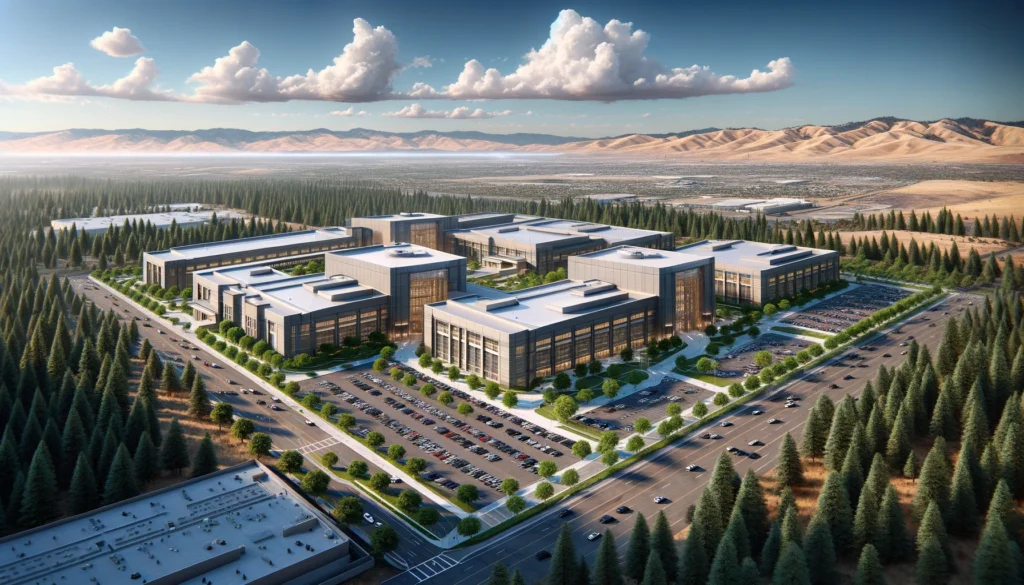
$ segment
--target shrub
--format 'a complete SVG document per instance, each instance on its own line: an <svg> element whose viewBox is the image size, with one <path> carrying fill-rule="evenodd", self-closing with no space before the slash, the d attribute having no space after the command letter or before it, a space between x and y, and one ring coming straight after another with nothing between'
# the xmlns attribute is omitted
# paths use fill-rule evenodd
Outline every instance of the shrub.
<svg viewBox="0 0 1024 585"><path fill-rule="evenodd" d="M699 418L702 418L708 414L708 408L704 402L698 402L693 406L692 411L693 415Z"/></svg>
<svg viewBox="0 0 1024 585"><path fill-rule="evenodd" d="M233 327L229 329L225 335L229 340L235 343L245 334L244 330L240 327Z"/></svg>
<svg viewBox="0 0 1024 585"><path fill-rule="evenodd" d="M705 349L705 353L712 356L717 355L720 351L720 344L713 342L707 345Z"/></svg>
<svg viewBox="0 0 1024 585"><path fill-rule="evenodd" d="M226 342L222 341L223 340L219 340L214 343L214 349L218 351L218 352L222 352L226 349L227 345Z"/></svg>
<svg viewBox="0 0 1024 585"><path fill-rule="evenodd" d="M620 355L621 359L625 362L631 361L633 358L633 351L631 348L627 347L620 351Z"/></svg>
<svg viewBox="0 0 1024 585"><path fill-rule="evenodd" d="M544 481L538 484L535 489L534 495L542 500L546 500L554 495L554 489L551 483Z"/></svg>
<svg viewBox="0 0 1024 585"><path fill-rule="evenodd" d="M237 356L239 352L237 348L233 346L228 346L225 351L225 355L230 359L234 360Z"/></svg>
<svg viewBox="0 0 1024 585"><path fill-rule="evenodd" d="M763 310L764 315L771 317L778 313L778 308L774 305L769 303L769 304L764 305Z"/></svg>
<svg viewBox="0 0 1024 585"><path fill-rule="evenodd" d="M431 365L432 361L432 356L428 353L424 353L418 357L418 363L422 368L427 368Z"/></svg>
<svg viewBox="0 0 1024 585"><path fill-rule="evenodd" d="M743 386L739 383L732 383L728 388L729 395L735 398L742 396L745 392Z"/></svg>
<svg viewBox="0 0 1024 585"><path fill-rule="evenodd" d="M508 408L515 408L518 404L518 398L515 392L511 390L507 390L504 394L502 398L502 403Z"/></svg>
<svg viewBox="0 0 1024 585"><path fill-rule="evenodd" d="M597 360L592 360L587 366L587 370L591 375L595 375L601 372L602 368L601 362Z"/></svg>
<svg viewBox="0 0 1024 585"><path fill-rule="evenodd" d="M616 363L608 366L606 373L607 377L616 379L620 377L622 368L621 364Z"/></svg>
<svg viewBox="0 0 1024 585"><path fill-rule="evenodd" d="M332 403L325 403L321 405L320 412L322 416L328 417L332 416L338 412L337 406Z"/></svg>
<svg viewBox="0 0 1024 585"><path fill-rule="evenodd" d="M811 356L816 357L820 356L825 352L821 345L817 344L812 344L807 350Z"/></svg>
<svg viewBox="0 0 1024 585"><path fill-rule="evenodd" d="M466 379L466 383L471 390L477 390L482 387L483 383L480 378L477 374L470 374Z"/></svg>
<svg viewBox="0 0 1024 585"><path fill-rule="evenodd" d="M380 350L380 356L387 360L391 360L395 354L395 348L390 346L386 346Z"/></svg>
<svg viewBox="0 0 1024 585"><path fill-rule="evenodd" d="M420 389L420 393L425 397L431 397L436 391L436 387L431 383L425 383Z"/></svg>
<svg viewBox="0 0 1024 585"><path fill-rule="evenodd" d="M554 388L558 390L565 390L571 387L571 381L569 375L563 372L556 375L554 379L553 384Z"/></svg>
<svg viewBox="0 0 1024 585"><path fill-rule="evenodd" d="M450 380L454 381L458 380L461 375L460 369L456 366L452 365L448 370L447 374Z"/></svg>
<svg viewBox="0 0 1024 585"><path fill-rule="evenodd" d="M580 363L576 364L573 371L575 376L578 378L586 377L587 373L587 363Z"/></svg>
<svg viewBox="0 0 1024 585"><path fill-rule="evenodd" d="M723 406L729 402L729 397L722 393L717 393L713 399L713 403L718 406Z"/></svg>
<svg viewBox="0 0 1024 585"><path fill-rule="evenodd" d="M235 362L240 365L245 366L249 359L249 355L246 351L242 351L237 354L235 358Z"/></svg>
<svg viewBox="0 0 1024 585"><path fill-rule="evenodd" d="M761 386L761 382L757 376L749 376L744 383L744 387L749 390L755 390Z"/></svg>
<svg viewBox="0 0 1024 585"><path fill-rule="evenodd" d="M257 368L257 372L260 376L265 378L271 375L273 368L268 363L263 363Z"/></svg>
<svg viewBox="0 0 1024 585"><path fill-rule="evenodd" d="M252 350L252 354L262 356L263 353L269 349L269 344L263 340L259 340L253 345Z"/></svg>
<svg viewBox="0 0 1024 585"><path fill-rule="evenodd" d="M715 335L718 333L718 329L714 324L710 324L706 326L704 331L706 335L710 337Z"/></svg>
<svg viewBox="0 0 1024 585"><path fill-rule="evenodd" d="M299 384L294 381L290 381L284 386L283 390L287 395L292 396L298 393L299 389Z"/></svg>
<svg viewBox="0 0 1024 585"><path fill-rule="evenodd" d="M391 378L397 381L401 380L404 376L402 370L397 367L392 367L389 372Z"/></svg>
<svg viewBox="0 0 1024 585"><path fill-rule="evenodd" d="M388 363L384 358L377 358L373 364L373 369L379 373L384 371L387 367Z"/></svg>
<svg viewBox="0 0 1024 585"><path fill-rule="evenodd" d="M313 393L307 393L302 399L301 404L306 407L315 410L319 407L322 401L320 397Z"/></svg>
<svg viewBox="0 0 1024 585"><path fill-rule="evenodd" d="M492 381L488 381L484 387L484 392L487 397L492 400L496 399L500 394L500 387L496 382Z"/></svg>
<svg viewBox="0 0 1024 585"><path fill-rule="evenodd" d="M272 373L269 378L269 380L273 385L277 387L281 387L285 380L285 376L282 372L278 371Z"/></svg>
<svg viewBox="0 0 1024 585"><path fill-rule="evenodd" d="M439 403L443 404L443 405L447 406L454 402L454 398L452 394L448 391L444 391L439 394L437 399Z"/></svg>

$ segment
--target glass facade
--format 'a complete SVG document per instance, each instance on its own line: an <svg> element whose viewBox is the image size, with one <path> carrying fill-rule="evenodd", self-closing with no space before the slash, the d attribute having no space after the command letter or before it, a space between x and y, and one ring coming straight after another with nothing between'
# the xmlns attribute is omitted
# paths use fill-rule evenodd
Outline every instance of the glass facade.
<svg viewBox="0 0 1024 585"><path fill-rule="evenodd" d="M704 320L702 314L704 303L704 279L703 274L704 268L697 268L676 273L675 278L675 311L674 332L678 334L699 329L703 324Z"/></svg>
<svg viewBox="0 0 1024 585"><path fill-rule="evenodd" d="M436 223L431 222L427 223L418 223L410 225L410 239L412 244L418 245L434 249L441 249L439 246L439 238L440 226Z"/></svg>
<svg viewBox="0 0 1024 585"><path fill-rule="evenodd" d="M439 269L413 273L409 277L410 286L409 295L409 313L410 317L409 332L414 335L423 334L423 321L424 305L445 300L448 295L448 269Z"/></svg>

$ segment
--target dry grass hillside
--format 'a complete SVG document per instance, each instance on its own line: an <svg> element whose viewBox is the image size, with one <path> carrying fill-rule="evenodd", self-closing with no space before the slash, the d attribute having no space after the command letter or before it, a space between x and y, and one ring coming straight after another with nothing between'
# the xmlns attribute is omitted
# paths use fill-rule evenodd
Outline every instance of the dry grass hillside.
<svg viewBox="0 0 1024 585"><path fill-rule="evenodd" d="M916 232L901 230L884 230L891 237L895 236L899 242L906 246L913 238L921 247L928 247L933 241L940 250L948 251L955 241L961 253L965 254L973 247L980 255L984 256L991 252L1000 252L1011 246L1003 240L991 238L980 238ZM863 238L880 240L883 230L868 230L868 231L841 232L840 235L847 246L854 237L859 241Z"/></svg>

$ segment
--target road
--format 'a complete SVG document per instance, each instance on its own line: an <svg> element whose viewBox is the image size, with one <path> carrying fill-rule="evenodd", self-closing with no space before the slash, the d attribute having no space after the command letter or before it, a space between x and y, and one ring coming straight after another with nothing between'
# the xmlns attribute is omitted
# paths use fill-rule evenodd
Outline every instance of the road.
<svg viewBox="0 0 1024 585"><path fill-rule="evenodd" d="M822 393L828 393L837 402L847 393L858 395L867 380L873 380L881 363L890 368L903 362L900 344L912 334L920 344L929 346L934 356L942 336L944 320L959 313L958 309L982 298L969 295L950 296L931 311L918 314L903 323L901 335L880 333L858 343L856 347L875 346L875 351L854 350L866 358L867 368L836 366L841 356L816 367L759 400L721 419L733 423L732 427L712 429L725 437L720 440L703 440L695 437L707 431L702 429L684 440L667 447L650 459L628 468L570 498L562 505L504 534L474 547L446 552L387 581L388 585L469 585L486 582L492 564L499 561L522 572L527 582L537 582L545 575L550 561L535 561L535 554L542 550L553 551L554 541L563 522L569 523L576 549L587 557L588 564L593 568L598 542L588 542L585 535L610 528L615 536L620 555L625 553L635 514L641 511L651 522L658 511L664 511L674 533L684 529L686 509L697 501L720 454L729 445L760 453L759 459L733 457L734 465L741 476L750 468L762 475L775 467L782 438L788 431L799 443L810 408ZM770 397L800 396L801 407L788 409ZM598 520L607 513L617 519L613 524L601 525ZM633 509L632 513L616 514L614 510L623 504ZM697 464L703 471L694 473L683 471L688 464ZM567 507L573 514L565 519L558 518L558 513ZM668 498L666 503L655 504L653 500L657 496ZM766 443L758 447L747 447L755 439ZM767 421L772 418L781 419L781 424L770 425ZM754 409L765 410L763 416L752 415ZM847 375L854 375L854 381L842 380ZM828 389L834 382L840 389Z"/></svg>
<svg viewBox="0 0 1024 585"><path fill-rule="evenodd" d="M223 364L227 358L201 343L196 343L197 350L180 348L180 330L146 312L139 310L122 298L116 298L104 288L90 281L86 275L71 276L72 285L77 294L83 294L105 313L113 308L122 319L140 318L139 333L151 343L165 363L168 359L180 367L195 354L200 360L191 360L204 381L212 401L222 401L232 405L237 416L252 419L258 432L270 433L275 451L294 449L302 452L308 459L328 450L335 451L343 465L355 459L364 459L319 428L304 424L307 417L285 406L279 411L272 411L255 403L257 399L271 400L267 393L257 396L240 394L239 389L257 387L253 382L236 370L225 368L216 369L205 366L204 362ZM339 481L332 481L330 492L333 496L354 495L359 497L365 510L375 518L395 528L400 535L400 547L392 554L410 567L424 561L443 551L430 543L423 534L410 527L388 510L367 497L359 490ZM443 535L455 527L457 519L442 513L439 531ZM149 316L151 327L142 327ZM377 471L371 463L369 472ZM227 384L228 379L235 381L235 385ZM363 524L362 528L369 532L369 527ZM221 393L234 391L234 395Z"/></svg>

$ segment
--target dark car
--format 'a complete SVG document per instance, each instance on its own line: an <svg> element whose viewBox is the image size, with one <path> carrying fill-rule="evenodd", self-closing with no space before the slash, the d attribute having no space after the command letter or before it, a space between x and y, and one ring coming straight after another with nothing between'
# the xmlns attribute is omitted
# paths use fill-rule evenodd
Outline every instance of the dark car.
<svg viewBox="0 0 1024 585"><path fill-rule="evenodd" d="M546 550L543 550L536 552L535 557L537 561L542 561L548 559L552 556L551 553Z"/></svg>
<svg viewBox="0 0 1024 585"><path fill-rule="evenodd" d="M609 515L605 515L600 518L599 522L602 524L609 524L615 522L615 518Z"/></svg>
<svg viewBox="0 0 1024 585"><path fill-rule="evenodd" d="M615 511L620 514L624 514L632 512L631 508L630 507L624 505L622 506L617 507Z"/></svg>
<svg viewBox="0 0 1024 585"><path fill-rule="evenodd" d="M573 515L573 510L569 509L564 509L559 512L558 517L559 518L564 518Z"/></svg>

